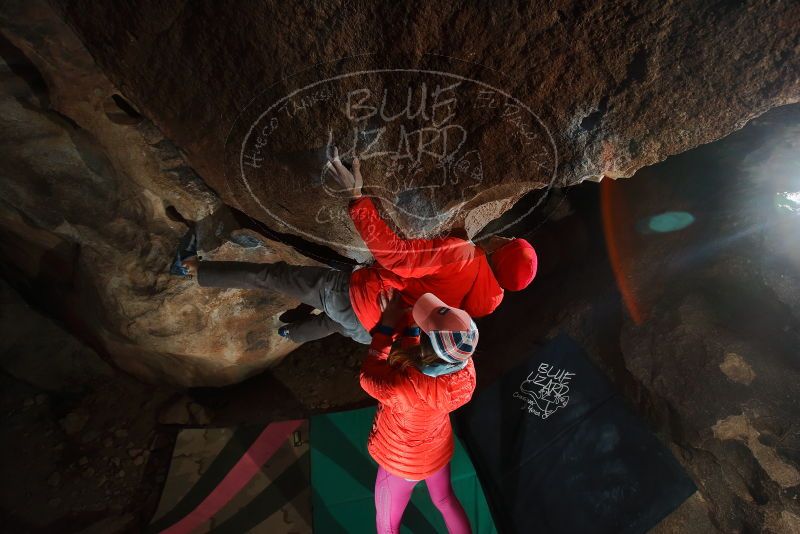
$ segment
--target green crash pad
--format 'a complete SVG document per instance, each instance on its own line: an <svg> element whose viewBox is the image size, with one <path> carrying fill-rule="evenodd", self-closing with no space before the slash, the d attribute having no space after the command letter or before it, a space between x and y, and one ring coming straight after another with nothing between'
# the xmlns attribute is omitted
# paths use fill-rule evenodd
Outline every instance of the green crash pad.
<svg viewBox="0 0 800 534"><path fill-rule="evenodd" d="M375 407L328 414L312 417L310 425L312 503L314 532L319 533L375 533L374 485L378 467L367 451L366 444L375 413ZM474 534L497 533L484 496L473 466L458 438L451 466L453 487L469 518ZM447 532L443 519L431 501L425 483L418 483L404 515L402 533L422 534Z"/></svg>

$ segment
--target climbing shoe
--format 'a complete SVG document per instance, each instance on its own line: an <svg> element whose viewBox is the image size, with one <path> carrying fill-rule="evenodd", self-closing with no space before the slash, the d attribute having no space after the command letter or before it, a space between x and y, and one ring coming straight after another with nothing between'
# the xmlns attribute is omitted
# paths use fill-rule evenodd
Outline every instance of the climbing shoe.
<svg viewBox="0 0 800 534"><path fill-rule="evenodd" d="M189 270L183 265L183 261L188 258L197 255L197 238L194 229L189 229L185 235L181 239L178 246L173 260L170 267L170 274L183 277L189 276Z"/></svg>

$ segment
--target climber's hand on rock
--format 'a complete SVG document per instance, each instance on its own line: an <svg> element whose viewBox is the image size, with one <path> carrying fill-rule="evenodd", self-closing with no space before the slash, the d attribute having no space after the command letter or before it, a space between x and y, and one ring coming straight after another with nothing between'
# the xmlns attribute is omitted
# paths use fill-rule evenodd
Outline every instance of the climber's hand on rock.
<svg viewBox="0 0 800 534"><path fill-rule="evenodd" d="M354 157L352 163L354 178L354 187L352 191L353 195L352 194L353 198L357 198L362 195L363 181L360 166L360 160L358 157Z"/></svg>
<svg viewBox="0 0 800 534"><path fill-rule="evenodd" d="M357 198L361 196L361 190L363 186L363 180L360 169L360 161L355 157L352 164L353 168L352 174L343 164L340 159L337 147L333 147L333 158L329 159L329 165L332 169L337 182L347 191L349 198Z"/></svg>

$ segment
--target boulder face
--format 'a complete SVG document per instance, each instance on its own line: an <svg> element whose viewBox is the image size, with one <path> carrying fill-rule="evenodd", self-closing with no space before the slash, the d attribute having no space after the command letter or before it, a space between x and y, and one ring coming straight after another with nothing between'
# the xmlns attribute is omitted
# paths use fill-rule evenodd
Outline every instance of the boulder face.
<svg viewBox="0 0 800 534"><path fill-rule="evenodd" d="M246 217L274 238L276 232L362 260L370 259L345 212L345 195L323 166L335 142L346 159L360 153L366 183L398 230L411 237L465 230L471 237L533 189L544 191L603 176L622 177L667 156L726 135L769 108L799 99L797 5L778 1L754 5L699 1L666 6L656 2L536 5L511 9L412 2L361 7L344 1L311 5L144 2L107 9L96 3L11 0L0 8L2 69L0 161L8 171L0 185L0 222L4 275L22 284L56 316L70 324L93 348L140 377L188 385L215 385L239 381L281 358L295 347L275 335L279 313L298 304L277 294L199 289L191 280L172 279L166 271L177 240L194 222L217 230L204 252L211 258L315 264L285 243L236 229L228 223ZM544 193L530 206L541 215L548 204ZM226 204L244 212L239 219L224 216Z"/></svg>
<svg viewBox="0 0 800 534"><path fill-rule="evenodd" d="M791 2L625 2L529 4L512 9L492 4L408 2L369 5L340 1L288 6L281 2L193 4L149 1L106 8L94 1L53 1L100 66L131 101L185 152L191 165L224 200L269 225L323 243L356 258L364 257L333 182L321 172L326 148L331 142L363 155L366 182L379 196L401 230L413 236L463 227L472 235L530 190L594 179L630 176L637 169L725 135L771 107L796 101L800 95L800 50L793 21L800 19L800 6Z"/></svg>
<svg viewBox="0 0 800 534"><path fill-rule="evenodd" d="M70 31L46 4L22 2L4 5L3 61L0 65L0 157L5 173L0 185L0 225L3 275L26 289L27 297L67 324L95 349L111 358L118 366L148 381L164 381L182 385L217 385L238 381L276 361L297 346L274 334L278 314L299 304L278 294L199 288L194 281L170 276L167 269L186 225L175 212L202 223L224 222L222 202L187 165L176 146L162 136L151 122L116 103L126 104ZM317 264L285 245L225 224L214 224L220 234L207 241L213 245L205 254L211 258L251 261L285 261L300 265Z"/></svg>

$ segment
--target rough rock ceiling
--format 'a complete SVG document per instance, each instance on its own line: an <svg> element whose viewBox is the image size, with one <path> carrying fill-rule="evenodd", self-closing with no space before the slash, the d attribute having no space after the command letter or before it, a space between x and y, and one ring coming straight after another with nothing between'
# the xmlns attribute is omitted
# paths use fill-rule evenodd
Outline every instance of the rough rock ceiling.
<svg viewBox="0 0 800 534"><path fill-rule="evenodd" d="M357 122L358 113L342 112L349 92L357 91L365 106L378 106L386 89L390 112L405 109L407 87L412 89L414 105L427 82L429 110L435 85L462 84L445 95L457 100L455 115L447 124L463 128L466 141L456 158L476 149L482 164L481 182L464 192L467 178L429 194L420 190L387 200L418 215L442 213L460 206L457 217L443 221L398 214L395 221L408 233L436 231L465 224L474 232L530 189L551 183L574 184L588 178L631 176L636 169L728 134L771 107L796 101L800 94L800 48L796 29L800 8L793 2L696 1L666 4L658 1L525 3L511 6L502 3L358 2L332 1L287 5L281 2L237 3L139 2L108 7L99 2L54 1L98 65L134 104L185 152L192 168L226 201L273 226L282 222L343 249L359 241L346 223L319 224L320 207L339 214L341 202L321 187L319 176L303 177L304 166L332 131L342 145L351 126L390 126L378 144L393 148L402 142L398 119ZM293 97L276 130L266 142L260 172L240 172L239 152L246 129L271 105L290 93L326 78L375 69L422 69L462 76L508 93L537 116L539 123L523 111L489 107L486 93L460 79L426 74L361 75L303 89ZM379 158L366 162L367 181L396 193L409 189L409 171L397 186ZM439 174L423 161L415 185L436 185ZM437 125L434 119L405 121L406 131ZM535 138L531 144L520 143L520 130ZM328 90L335 102L320 102Z"/></svg>
<svg viewBox="0 0 800 534"><path fill-rule="evenodd" d="M166 275L166 258L186 227L179 219L199 220L229 203L270 228L320 242L359 260L366 258L348 221L336 218L345 202L327 187L319 167L330 133L342 144L350 132L383 126L343 113L336 98L367 89L373 98L388 92L388 110L403 109L410 86L414 97L449 80L469 80L453 90L461 144L450 154L435 116L416 116L384 133L386 146L397 146L411 128L432 132L445 149L397 177L379 157L365 163L369 185L389 191L383 202L400 231L413 235L465 228L471 235L533 188L575 184L587 178L630 176L636 169L727 134L769 108L800 100L800 49L795 31L800 9L794 2L643 2L512 6L409 3L403 5L330 2L287 6L283 3L161 2L120 3L8 1L0 14L4 44L2 114L4 179L0 209L8 259L19 278L46 280L81 330L122 367L148 379L190 384L218 384L241 380L293 349L273 334L278 314L296 303L274 295L205 290ZM298 89L293 104L307 110L263 144L263 166L253 171L250 192L241 179L240 150L249 128L271 104ZM313 263L284 244L253 235L244 240L221 240L208 253L220 258ZM387 69L415 69L415 74L374 73L353 79L342 74ZM302 89L311 83L337 76L321 93ZM358 101L362 112L381 99ZM443 166L451 173L445 188L440 180ZM508 99L497 106L488 104L499 95ZM320 223L320 209L332 216Z"/></svg>

